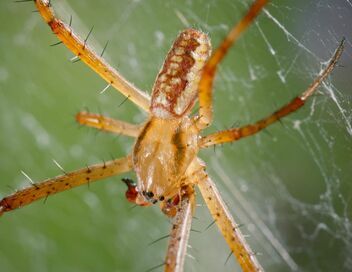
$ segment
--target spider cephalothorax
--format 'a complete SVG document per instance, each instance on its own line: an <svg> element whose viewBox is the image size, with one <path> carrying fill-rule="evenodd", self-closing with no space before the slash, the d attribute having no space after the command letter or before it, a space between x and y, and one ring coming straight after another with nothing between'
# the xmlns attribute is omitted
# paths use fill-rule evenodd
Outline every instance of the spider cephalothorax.
<svg viewBox="0 0 352 272"><path fill-rule="evenodd" d="M137 175L138 181L138 190L148 201L152 202L165 199L166 201L176 195L180 189L182 180L185 182L188 179L183 179L186 175L186 171L191 162L195 159L198 151L198 136L199 131L192 120L187 117L171 119L164 119L152 117L144 127L140 135L137 139L133 152L133 159L134 169Z"/></svg>

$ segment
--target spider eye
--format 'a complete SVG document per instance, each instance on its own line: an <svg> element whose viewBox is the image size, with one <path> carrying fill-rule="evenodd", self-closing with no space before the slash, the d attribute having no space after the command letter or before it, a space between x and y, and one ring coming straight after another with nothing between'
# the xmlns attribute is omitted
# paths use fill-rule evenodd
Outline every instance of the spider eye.
<svg viewBox="0 0 352 272"><path fill-rule="evenodd" d="M154 193L150 191L151 192L147 192L146 195L148 198L153 198L154 197Z"/></svg>
<svg viewBox="0 0 352 272"><path fill-rule="evenodd" d="M153 196L154 198L154 193L151 191L142 191L142 195L144 196L147 201L153 204L156 204L158 201L158 199L154 199Z"/></svg>

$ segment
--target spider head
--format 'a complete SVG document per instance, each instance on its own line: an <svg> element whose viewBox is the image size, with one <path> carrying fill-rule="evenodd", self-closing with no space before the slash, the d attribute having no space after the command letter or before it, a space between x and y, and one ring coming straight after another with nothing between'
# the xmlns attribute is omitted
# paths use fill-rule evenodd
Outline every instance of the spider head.
<svg viewBox="0 0 352 272"><path fill-rule="evenodd" d="M172 202L179 193L181 188L184 183L186 171L198 152L198 130L191 120L187 117L174 119L163 119L152 117L147 123L137 139L133 152L133 162L138 181L137 188L141 198L150 203L154 204L159 201L166 202Z"/></svg>

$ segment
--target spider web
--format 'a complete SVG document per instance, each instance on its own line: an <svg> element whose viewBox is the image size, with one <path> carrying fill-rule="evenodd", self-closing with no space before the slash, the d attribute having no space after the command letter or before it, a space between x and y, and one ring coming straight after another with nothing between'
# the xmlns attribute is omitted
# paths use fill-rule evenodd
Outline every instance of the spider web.
<svg viewBox="0 0 352 272"><path fill-rule="evenodd" d="M351 180L352 159L351 64L351 34L352 3L348 0L322 1L271 1L261 15L230 52L222 64L215 84L214 123L208 132L246 124L267 115L303 91L323 69L342 37L346 37L346 46L339 65L303 109L256 136L202 152L199 156L207 162L209 172L242 229L264 268L269 271L352 271ZM2 1L0 5L0 23L3 36L0 40L0 174L0 192L4 195L12 192L6 186L17 188L29 185L19 170L24 170L34 181L61 174L50 161L54 158L68 171L130 152L132 140L78 128L71 117L86 105L91 111L99 111L130 122L142 122L146 116L128 102L121 104L124 98L110 88L102 95L98 95L106 84L80 63L71 65L67 60L73 56L63 47L48 48L48 44L57 42L37 15L29 13L33 7ZM143 271L162 262L167 240L147 246L153 241L168 233L170 225L157 208L132 208L123 198L124 189L117 178L49 198L45 205L40 203L4 216L0 223L0 263L5 271ZM235 21L239 20L251 2L227 0L143 1L93 1L53 1L62 19L68 22L72 14L74 29L84 37L93 24L95 28L88 42L100 52L108 39L109 45L104 56L132 82L142 89L150 90L167 51L178 32L185 27L196 27L208 33L215 48ZM202 232L193 231L185 271L241 271L233 258L226 261L229 250L215 226L207 227L212 221L199 196L199 204L193 228Z"/></svg>

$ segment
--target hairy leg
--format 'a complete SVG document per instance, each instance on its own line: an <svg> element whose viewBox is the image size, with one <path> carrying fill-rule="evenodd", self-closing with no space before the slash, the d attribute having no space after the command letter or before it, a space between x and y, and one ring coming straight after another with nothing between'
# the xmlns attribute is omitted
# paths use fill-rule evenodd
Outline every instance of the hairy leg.
<svg viewBox="0 0 352 272"><path fill-rule="evenodd" d="M149 112L150 98L147 94L141 91L128 81L113 68L100 56L87 45L86 40L83 40L71 30L71 26L66 24L56 17L51 7L51 4L49 0L34 0L35 3L39 12L45 21L51 28L54 33L62 43L78 57L112 86L114 87L129 99L147 112Z"/></svg>
<svg viewBox="0 0 352 272"><path fill-rule="evenodd" d="M253 21L267 2L267 0L256 0L252 5L245 16L243 17L241 21L234 26L225 38L220 45L215 51L203 69L201 78L199 84L199 117L197 126L202 129L205 128L211 124L213 118L212 107L212 96L213 82L215 78L217 67L224 57L229 49L239 37Z"/></svg>
<svg viewBox="0 0 352 272"><path fill-rule="evenodd" d="M76 114L76 120L79 124L95 128L102 131L111 132L116 134L120 134L133 137L137 137L144 125L136 125L128 123L123 121L117 120L98 114L91 113L82 111Z"/></svg>
<svg viewBox="0 0 352 272"><path fill-rule="evenodd" d="M32 184L32 186L18 191L11 195L4 198L0 201L0 215L6 212L22 207L42 198L45 198L49 196L78 186L123 173L129 171L132 167L131 156L122 158L99 164L92 165L82 169L71 172L37 183Z"/></svg>
<svg viewBox="0 0 352 272"><path fill-rule="evenodd" d="M185 256L187 252L187 245L191 228L192 217L195 205L195 199L194 192L193 188L189 186L186 193L180 198L182 198L176 215L173 219L172 226L168 248L165 261L165 272L179 272L183 271L184 263Z"/></svg>
<svg viewBox="0 0 352 272"><path fill-rule="evenodd" d="M336 65L342 53L344 46L344 40L342 40L326 68L322 72L307 89L299 96L295 98L290 102L279 109L272 114L260 120L253 124L251 124L238 128L233 128L228 130L220 131L210 135L202 137L199 144L201 148L208 147L213 145L236 141L240 139L245 137L250 136L264 129L270 125L278 121L282 118L296 111L304 105L306 100L313 94L322 82L332 72Z"/></svg>
<svg viewBox="0 0 352 272"><path fill-rule="evenodd" d="M204 173L200 173L199 180L197 184L207 206L219 229L241 267L244 272L255 271L261 271L263 270L244 238L238 226L234 220L228 209L226 205L222 199L214 183L207 175L204 178Z"/></svg>

